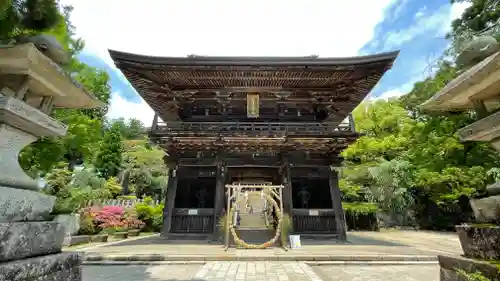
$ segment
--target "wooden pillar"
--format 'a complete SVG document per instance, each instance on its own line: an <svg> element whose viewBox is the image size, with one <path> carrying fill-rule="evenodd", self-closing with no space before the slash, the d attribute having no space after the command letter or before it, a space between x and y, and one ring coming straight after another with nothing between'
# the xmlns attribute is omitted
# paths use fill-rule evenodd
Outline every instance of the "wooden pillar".
<svg viewBox="0 0 500 281"><path fill-rule="evenodd" d="M351 112L348 116L348 117L350 128L352 132L356 132L356 128L354 119L352 114Z"/></svg>
<svg viewBox="0 0 500 281"><path fill-rule="evenodd" d="M282 184L284 185L283 194L283 213L289 215L291 219L293 205L292 202L292 187L291 180L290 165L286 162L285 162L282 168Z"/></svg>
<svg viewBox="0 0 500 281"><path fill-rule="evenodd" d="M335 216L336 223L337 227L338 238L341 240L347 240L346 231L346 222L344 210L342 206L341 197L341 193L339 188L338 179L338 174L336 170L331 170L329 173L329 181L330 191L332 199L333 209Z"/></svg>
<svg viewBox="0 0 500 281"><path fill-rule="evenodd" d="M153 120L151 128L151 132L153 135L156 134L158 127L158 116L159 115L155 114Z"/></svg>
<svg viewBox="0 0 500 281"><path fill-rule="evenodd" d="M226 168L224 163L220 163L217 165L216 184L216 188L214 202L214 221L213 230L214 234L218 234L218 223L223 211L224 207L225 186L226 182Z"/></svg>
<svg viewBox="0 0 500 281"><path fill-rule="evenodd" d="M163 214L164 221L161 233L161 236L166 236L170 233L172 221L172 217L174 209L177 186L178 181L177 168L178 168L175 164L169 171L168 183L166 193Z"/></svg>

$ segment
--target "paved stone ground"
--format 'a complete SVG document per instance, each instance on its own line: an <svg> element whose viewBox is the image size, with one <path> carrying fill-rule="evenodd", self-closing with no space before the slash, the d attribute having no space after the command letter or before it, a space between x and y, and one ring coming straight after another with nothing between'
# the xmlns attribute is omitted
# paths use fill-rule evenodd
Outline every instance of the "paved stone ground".
<svg viewBox="0 0 500 281"><path fill-rule="evenodd" d="M185 281L192 280L202 265L162 265L140 266L130 265L126 266L114 265L108 265L104 266L83 266L83 281L155 281L172 280Z"/></svg>
<svg viewBox="0 0 500 281"><path fill-rule="evenodd" d="M254 255L263 256L278 256L301 255L309 256L316 255L348 256L365 255L430 255L445 254L461 255L462 251L456 234L450 233L415 231L382 231L380 232L352 232L348 234L349 244L341 244L333 240L310 241L303 241L303 248L286 252L278 247L261 251L249 250L237 250L233 248L226 252L221 245L208 244L201 241L169 241L157 236L122 242L118 244L83 250L88 255L141 255L156 254L169 256L173 255L192 256L250 256Z"/></svg>
<svg viewBox="0 0 500 281"><path fill-rule="evenodd" d="M195 274L196 279L211 281L239 280L244 281L286 281L321 281L321 278L306 264L298 262L211 262L204 265L202 269Z"/></svg>
<svg viewBox="0 0 500 281"><path fill-rule="evenodd" d="M204 265L162 265L140 266L84 266L84 272L83 281L162 281L169 280L186 281L190 280L197 281L397 281L437 281L439 277L437 265L430 266L426 265L393 266L357 265L317 266L313 268L301 262L210 262Z"/></svg>
<svg viewBox="0 0 500 281"><path fill-rule="evenodd" d="M388 266L366 265L346 265L344 266L315 266L314 271L325 281L439 281L439 265L392 265Z"/></svg>
<svg viewBox="0 0 500 281"><path fill-rule="evenodd" d="M457 234L453 232L418 231L385 230L381 230L380 232L370 232L366 231L358 232L351 232L349 236L353 243L357 245L357 241L361 239L366 240L368 239L378 241L383 241L391 243L396 243L402 245L408 245L423 250L432 250L454 255L459 255L463 254Z"/></svg>

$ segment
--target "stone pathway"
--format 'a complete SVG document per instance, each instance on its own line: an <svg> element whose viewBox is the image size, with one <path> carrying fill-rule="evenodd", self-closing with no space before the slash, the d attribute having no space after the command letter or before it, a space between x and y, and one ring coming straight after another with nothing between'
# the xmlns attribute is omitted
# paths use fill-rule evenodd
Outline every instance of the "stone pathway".
<svg viewBox="0 0 500 281"><path fill-rule="evenodd" d="M231 280L242 281L289 281L293 280L302 281L321 281L321 278L306 264L299 262L209 262L202 267L195 275L195 279L211 281L227 281Z"/></svg>
<svg viewBox="0 0 500 281"><path fill-rule="evenodd" d="M226 261L228 257L270 257L311 256L379 256L403 255L410 256L435 256L439 254L450 255L461 255L462 251L456 234L450 233L415 231L383 231L379 232L352 232L348 234L349 244L340 244L334 240L311 241L303 241L303 248L286 252L278 247L264 251L242 250L231 248L226 252L221 245L208 244L201 241L170 241L158 236L148 237L135 240L125 241L112 245L104 245L100 247L90 247L82 250L89 256L96 255L113 256L129 256L133 255L138 256L156 255L169 256L184 256L187 260L202 257L224 257Z"/></svg>
<svg viewBox="0 0 500 281"><path fill-rule="evenodd" d="M167 265L163 264L146 266L137 266L133 265L125 266L85 266L83 272L83 281L215 281L397 281L439 281L439 269L437 265L407 265L387 266L365 265L343 265L319 266L311 267L301 262L239 262L221 261L219 262L210 262L203 265L177 265L173 264Z"/></svg>
<svg viewBox="0 0 500 281"><path fill-rule="evenodd" d="M205 260L209 261L218 260L226 260L230 259L244 261L264 260L269 256L268 260L280 260L284 261L297 260L311 260L310 257L323 258L318 260L337 260L340 256L351 257L370 256L374 257L411 256L416 258L420 256L435 257L439 254L446 255L460 255L462 250L455 234L451 233L428 232L420 231L383 231L379 232L351 232L348 236L350 244L342 244L332 240L310 241L303 241L303 248L291 250L287 252L278 247L259 251L251 250L246 250L231 248L227 251L220 245L208 244L202 241L170 241L158 236L144 238L135 240L125 241L112 245L82 249L87 256L99 256L124 258L129 256L144 257L152 255L169 257L164 260Z"/></svg>
<svg viewBox="0 0 500 281"><path fill-rule="evenodd" d="M317 266L313 268L324 281L439 281L439 265L394 265L388 266L366 265L347 265L343 266Z"/></svg>

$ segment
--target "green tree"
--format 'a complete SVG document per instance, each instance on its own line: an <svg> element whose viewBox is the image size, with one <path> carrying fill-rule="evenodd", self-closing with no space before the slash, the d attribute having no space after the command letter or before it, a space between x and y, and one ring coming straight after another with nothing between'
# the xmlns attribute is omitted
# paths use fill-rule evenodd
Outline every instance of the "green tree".
<svg viewBox="0 0 500 281"><path fill-rule="evenodd" d="M130 118L128 122L129 134L127 137L127 138L132 139L137 139L141 137L144 134L145 130L144 124L139 120L134 118Z"/></svg>
<svg viewBox="0 0 500 281"><path fill-rule="evenodd" d="M158 198L160 197L167 181L167 172L168 170L164 163L163 158L165 154L163 150L157 147L150 145L148 140L143 139L141 140L128 140L124 142L125 148L125 152L124 165L129 174L128 180L135 192L137 197L150 196Z"/></svg>
<svg viewBox="0 0 500 281"><path fill-rule="evenodd" d="M67 161L70 170L83 161L92 162L95 151L102 137L102 122L107 110L107 106L101 109L79 110L58 109L54 111L53 117L68 125L68 134L61 138L43 138L24 149L20 156L20 162L22 166L30 175L35 176L47 173L58 161ZM76 58L76 54L84 47L83 40L73 38L74 34L74 29L70 22L71 7L64 7L58 13L58 20L56 24L41 30L46 33L55 36L62 45L73 55L68 65L63 68L69 73L88 90L107 105L110 98L109 78L107 74L82 63ZM30 35L37 34L40 30L33 30ZM46 3L54 2L50 0ZM9 36L13 35L12 31ZM13 1L16 3L21 1Z"/></svg>
<svg viewBox="0 0 500 281"><path fill-rule="evenodd" d="M65 163L59 163L58 167L57 167L50 172L46 178L46 192L51 195L57 195L62 193L67 194L69 185L72 179L72 173L65 167Z"/></svg>
<svg viewBox="0 0 500 281"><path fill-rule="evenodd" d="M98 172L103 178L108 179L112 177L116 177L120 171L122 167L123 148L122 137L119 125L114 125L105 133L96 157L94 164L95 167Z"/></svg>
<svg viewBox="0 0 500 281"><path fill-rule="evenodd" d="M11 43L10 40L21 35L30 35L50 30L60 22L61 16L58 7L58 1L52 0L8 0L0 2L0 40L4 43Z"/></svg>
<svg viewBox="0 0 500 281"><path fill-rule="evenodd" d="M500 14L500 1L496 0L451 0L451 3L455 3L466 2L471 3L469 7L465 9L461 16L452 22L452 31L451 36L455 35L472 35L492 31L499 32Z"/></svg>
<svg viewBox="0 0 500 281"><path fill-rule="evenodd" d="M377 203L380 209L387 213L401 225L406 225L413 220L409 211L411 206L413 203L413 198L410 192L410 189L413 185L413 179L412 168L413 168L409 162L394 159L390 161L383 160L378 166L370 169L370 174L373 180L373 184L368 187L367 197L371 201Z"/></svg>

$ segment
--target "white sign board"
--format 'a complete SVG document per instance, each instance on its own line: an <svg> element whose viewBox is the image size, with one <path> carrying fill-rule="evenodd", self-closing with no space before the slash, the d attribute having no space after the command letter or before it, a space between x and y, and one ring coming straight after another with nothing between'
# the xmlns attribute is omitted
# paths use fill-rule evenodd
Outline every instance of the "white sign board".
<svg viewBox="0 0 500 281"><path fill-rule="evenodd" d="M309 210L309 216L319 216L319 211L317 210Z"/></svg>
<svg viewBox="0 0 500 281"><path fill-rule="evenodd" d="M198 210L196 209L189 209L188 211L188 215L198 215Z"/></svg>
<svg viewBox="0 0 500 281"><path fill-rule="evenodd" d="M301 240L300 235L289 235L290 248L293 249L300 249L301 247Z"/></svg>

